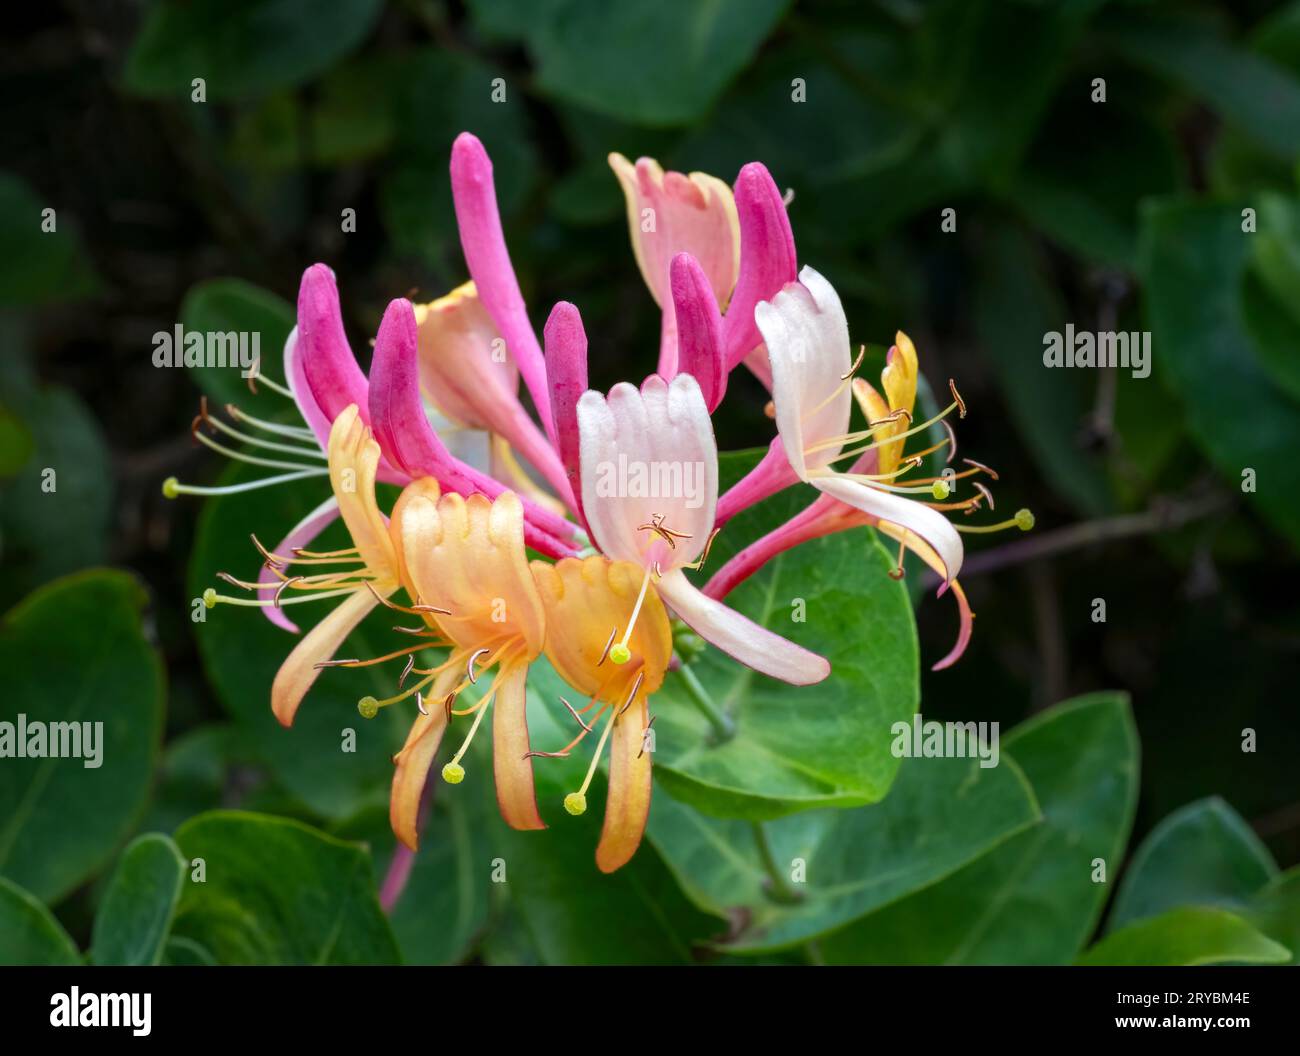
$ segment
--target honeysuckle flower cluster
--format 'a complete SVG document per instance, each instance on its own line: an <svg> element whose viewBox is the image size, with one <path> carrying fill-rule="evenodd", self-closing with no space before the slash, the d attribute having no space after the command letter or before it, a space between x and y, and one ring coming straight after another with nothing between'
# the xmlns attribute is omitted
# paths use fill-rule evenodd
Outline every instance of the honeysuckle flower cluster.
<svg viewBox="0 0 1300 1056"><path fill-rule="evenodd" d="M376 333L369 375L362 371L346 339L335 276L323 263L306 269L284 358L285 383L259 379L295 403L302 425L258 419L231 405L226 420L203 408L193 427L196 438L226 455L280 472L226 488L165 483L165 494L219 494L321 476L331 492L272 549L253 538L263 564L255 581L220 575L241 594L204 593L205 603L254 606L285 631L299 632L285 611L291 604L329 600L334 606L289 652L269 692L274 716L288 727L315 681L330 668L394 665L393 695L359 701L360 714L410 707L410 734L395 758L390 811L393 832L412 851L417 847L420 802L445 736L456 746L440 775L453 786L464 780L466 753L491 710L494 777L501 815L514 829L544 829L534 790L533 760L567 756L594 740L585 780L563 800L568 813L583 814L595 770L607 755L608 789L596 863L606 873L628 862L642 839L651 799L650 702L675 664L674 619L752 670L795 686L816 684L831 672L826 659L751 621L724 602L730 590L787 548L851 527L870 524L900 545L920 556L959 601L958 644L936 667L955 663L970 637L971 612L958 582L965 526L944 516L993 506L991 469L966 459L955 469L956 437L948 418L967 409L953 384L951 404L927 423L914 421L919 365L911 340L898 333L877 389L858 376L840 298L824 276L798 264L785 202L764 165L746 164L733 186L706 174L665 172L652 159L609 158L625 193L634 256L662 315L657 371L638 385L623 381L604 394L587 385L588 343L578 308L564 301L553 307L539 342L527 313L502 231L488 155L468 132L453 145L450 180L469 282L427 305L393 299ZM729 373L743 362L771 392L778 435L751 473L720 497L712 413L725 396ZM804 485L818 493L803 513L733 556L700 590L685 573L705 566L714 537L732 517L783 488ZM528 670L543 654L580 702L562 701L575 726L570 743L534 749L528 727ZM371 659L337 655L351 631L379 605L401 615L393 650ZM322 529L340 517L353 545L332 552L310 548ZM378 481L401 487L387 516L375 494ZM916 475L931 455L948 464L941 475ZM1012 521L976 530L1032 524L1023 510ZM538 415L534 420L520 399L521 380ZM866 425L850 428L855 402ZM972 494L951 497L962 481Z"/></svg>

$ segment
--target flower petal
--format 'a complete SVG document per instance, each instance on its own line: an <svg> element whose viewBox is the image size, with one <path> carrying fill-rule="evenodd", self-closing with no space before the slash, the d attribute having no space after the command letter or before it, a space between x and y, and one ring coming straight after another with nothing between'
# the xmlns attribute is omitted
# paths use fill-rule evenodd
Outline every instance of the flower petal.
<svg viewBox="0 0 1300 1056"><path fill-rule="evenodd" d="M665 573L656 586L660 595L684 621L705 639L750 668L793 685L806 685L822 681L830 672L830 665L825 659L761 627L734 610L702 593L689 582L680 569Z"/></svg>
<svg viewBox="0 0 1300 1056"><path fill-rule="evenodd" d="M552 310L544 329L546 371L550 394L555 442L574 496L580 511L579 440L577 402L587 387L588 345L580 314L576 306L568 302L558 302Z"/></svg>
<svg viewBox="0 0 1300 1056"><path fill-rule="evenodd" d="M458 668L440 673L429 692L427 713L418 713L403 747L393 758L395 766L390 796L390 823L395 836L412 851L418 850L418 823L421 802L428 775L448 725L447 713L441 702L462 676Z"/></svg>
<svg viewBox="0 0 1300 1056"><path fill-rule="evenodd" d="M811 451L817 445L844 435L848 428L852 396L844 378L851 366L848 326L838 296L828 282L810 267L803 268L799 283L788 285L769 302L760 302L756 309L756 323L765 341L772 371L777 426L791 465L801 478L807 480L809 470L829 463L840 451L838 444Z"/></svg>
<svg viewBox="0 0 1300 1056"><path fill-rule="evenodd" d="M350 404L335 419L329 442L329 477L340 514L367 569L382 579L375 586L397 581L397 561L385 518L378 508L375 492L375 480L380 457L380 447L361 420L358 408Z"/></svg>
<svg viewBox="0 0 1300 1056"><path fill-rule="evenodd" d="M644 733L648 723L648 700L646 690L640 689L630 707L615 719L610 742L608 791L603 826L595 856L598 867L604 873L614 872L633 857L642 840L650 809L652 790L652 753L644 750Z"/></svg>
<svg viewBox="0 0 1300 1056"><path fill-rule="evenodd" d="M356 405L361 411L363 421L368 421L367 381L350 349L344 329L334 273L326 265L317 263L305 271L301 282L297 310L297 354L301 354L305 376L316 404L330 422L348 405Z"/></svg>
<svg viewBox="0 0 1300 1056"><path fill-rule="evenodd" d="M640 390L625 382L614 386L607 398L590 390L578 402L583 508L594 538L605 555L647 567L657 562L665 569L692 562L703 549L713 528L717 494L717 455L710 417L697 381L687 373L666 382L656 374L647 379ZM642 527L657 517L670 530L682 534L671 548L660 535Z"/></svg>
<svg viewBox="0 0 1300 1056"><path fill-rule="evenodd" d="M310 427L322 449L327 448L331 421L316 401L307 378L304 360L298 345L298 329L295 325L286 339L283 355L284 371L287 385L292 393L296 405L305 423Z"/></svg>
<svg viewBox="0 0 1300 1056"><path fill-rule="evenodd" d="M670 262L679 253L688 252L699 262L718 305L726 304L736 283L740 257L740 233L733 193L724 181L700 172L691 173L665 172L654 159L642 157L634 165L621 154L612 153L608 160L624 191L633 250L644 279L654 299L663 309L662 341L659 373L668 379L677 373L677 347L674 303L670 291Z"/></svg>
<svg viewBox="0 0 1300 1056"><path fill-rule="evenodd" d="M728 371L744 359L763 381L762 358L750 359L763 340L755 323L754 312L760 301L770 300L788 283L795 281L797 274L795 244L783 198L766 167L756 161L742 167L735 184L735 198L740 234L740 262L738 278L724 320L724 340Z"/></svg>
<svg viewBox="0 0 1300 1056"><path fill-rule="evenodd" d="M935 671L943 670L955 664L965 652L971 638L973 629L973 614L963 588L954 578L951 582L952 591L958 607L959 619L959 629L956 642L948 654L930 668ZM925 562L928 566L942 577L946 574L944 562L937 552L914 533L891 523L882 521L876 523L876 527L884 534L902 543ZM941 584L938 594L942 594L945 587Z"/></svg>
<svg viewBox="0 0 1300 1056"><path fill-rule="evenodd" d="M491 162L481 142L469 132L463 132L454 141L450 166L452 191L461 242L468 270L497 329L505 340L508 354L514 358L542 421L553 441L552 421L542 352L530 322L505 241L496 199Z"/></svg>
<svg viewBox="0 0 1300 1056"><path fill-rule="evenodd" d="M378 603L371 591L363 589L355 592L336 607L299 641L279 669L272 685L272 711L281 724L287 727L291 725L299 705L319 674L316 664L331 659L345 638ZM387 593L396 590L394 585Z"/></svg>
<svg viewBox="0 0 1300 1056"><path fill-rule="evenodd" d="M673 258L670 269L672 300L675 308L678 336L678 372L692 374L698 382L707 408L710 413L719 405L726 391L727 373L722 343L722 319L706 275L697 261L689 254L681 253Z"/></svg>
<svg viewBox="0 0 1300 1056"><path fill-rule="evenodd" d="M297 548L307 547L323 530L339 516L338 501L332 495L296 524L272 552L287 557ZM292 633L297 633L299 629L284 613L282 608L275 606L262 606L261 611L268 620L277 626ZM264 563L260 568L257 581L260 585L281 582L280 578L268 564Z"/></svg>
<svg viewBox="0 0 1300 1056"><path fill-rule="evenodd" d="M438 300L414 308L418 329L418 371L422 389L434 407L457 422L500 435L523 455L571 506L571 489L562 464L548 439L528 415L518 397L518 369L504 353L506 348L471 281Z"/></svg>
<svg viewBox="0 0 1300 1056"><path fill-rule="evenodd" d="M926 505L898 494L887 492L838 474L826 474L813 477L811 483L821 491L882 521L896 525L915 535L935 552L941 565L943 578L950 582L958 575L963 559L963 545L959 534L942 514Z"/></svg>
<svg viewBox="0 0 1300 1056"><path fill-rule="evenodd" d="M519 830L538 830L546 827L538 812L530 752L530 741L526 715L526 687L528 664L515 662L503 665L496 675L493 702L493 754L495 781L498 803L503 819L513 828Z"/></svg>
<svg viewBox="0 0 1300 1056"><path fill-rule="evenodd" d="M389 304L377 335L371 372L370 403L375 435L388 459L412 478L431 476L446 490L469 495L479 491L493 498L506 490L500 482L454 458L429 424L419 392L418 339L414 310L409 302L401 298ZM565 518L527 501L527 544L552 557L570 556L576 550L567 540L572 538L574 528Z"/></svg>

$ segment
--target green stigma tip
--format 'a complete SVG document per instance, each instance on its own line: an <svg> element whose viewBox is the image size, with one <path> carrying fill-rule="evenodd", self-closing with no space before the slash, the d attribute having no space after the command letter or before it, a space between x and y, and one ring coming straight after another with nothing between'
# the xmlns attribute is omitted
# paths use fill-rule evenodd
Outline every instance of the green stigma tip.
<svg viewBox="0 0 1300 1056"><path fill-rule="evenodd" d="M565 796L564 801L564 807L567 812L574 816L578 816L584 814L587 807L585 794L579 792L573 792Z"/></svg>
<svg viewBox="0 0 1300 1056"><path fill-rule="evenodd" d="M952 491L946 481L941 479L934 482L931 487L932 496L937 500L942 500L947 498Z"/></svg>
<svg viewBox="0 0 1300 1056"><path fill-rule="evenodd" d="M619 665L627 663L631 657L631 651L627 646L621 643L617 643L611 647L609 654L609 658L614 664Z"/></svg>
<svg viewBox="0 0 1300 1056"><path fill-rule="evenodd" d="M460 784L464 779L465 775L465 771L463 767L457 763L453 762L449 762L442 768L442 776L445 781L450 784Z"/></svg>
<svg viewBox="0 0 1300 1056"><path fill-rule="evenodd" d="M1035 518L1033 512L1026 508L1022 508L1016 512L1014 520L1017 526L1023 531L1029 531L1035 526Z"/></svg>
<svg viewBox="0 0 1300 1056"><path fill-rule="evenodd" d="M361 716L367 719L372 719L377 715L379 708L377 699L372 696L367 696L360 699L358 703L358 710Z"/></svg>
<svg viewBox="0 0 1300 1056"><path fill-rule="evenodd" d="M205 589L202 595L202 600L204 604L205 608L211 609L217 604L218 596L215 588L210 587Z"/></svg>
<svg viewBox="0 0 1300 1056"><path fill-rule="evenodd" d="M167 478L162 485L162 494L169 499L176 499L179 495L179 482L177 478L173 476Z"/></svg>

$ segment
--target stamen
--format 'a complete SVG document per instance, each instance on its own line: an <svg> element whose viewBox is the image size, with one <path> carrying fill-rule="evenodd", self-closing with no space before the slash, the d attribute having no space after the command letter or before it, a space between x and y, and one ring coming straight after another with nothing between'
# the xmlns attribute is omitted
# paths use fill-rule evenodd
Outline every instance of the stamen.
<svg viewBox="0 0 1300 1056"><path fill-rule="evenodd" d="M289 399L294 399L293 393L286 387L261 373L260 366L260 356L254 365L253 373L247 379L251 391L256 394L255 381L261 381L273 391Z"/></svg>
<svg viewBox="0 0 1300 1056"><path fill-rule="evenodd" d="M194 430L192 435L196 440L213 450L233 460L266 467L296 470L305 468L302 463L273 459L267 459L241 452L220 443L200 431ZM303 451L299 453L313 457L321 457L319 453ZM321 468L318 472L327 473L327 469Z"/></svg>
<svg viewBox="0 0 1300 1056"><path fill-rule="evenodd" d="M976 489L983 495L987 502L990 510L995 510L995 502L992 492L982 482L976 481L972 481L972 486Z"/></svg>
<svg viewBox="0 0 1300 1056"><path fill-rule="evenodd" d="M626 664L632 655L627 645L642 607L646 594L651 573L650 568L646 568L638 596L626 629L620 642L608 650L609 659L616 665Z"/></svg>
<svg viewBox="0 0 1300 1056"><path fill-rule="evenodd" d="M664 524L665 514L653 514L649 522L638 527L638 531L650 530L665 540L671 549L675 549L676 545L675 539L692 539L692 534L675 531Z"/></svg>
<svg viewBox="0 0 1300 1056"><path fill-rule="evenodd" d="M611 630L609 637L601 654L601 656L596 665L598 667L604 663L609 654L617 633L617 626Z"/></svg>
<svg viewBox="0 0 1300 1056"><path fill-rule="evenodd" d="M683 566L694 570L698 570L702 568L707 561L714 541L722 529L720 526L713 529L708 538L701 556L696 562Z"/></svg>
<svg viewBox="0 0 1300 1056"><path fill-rule="evenodd" d="M203 599L207 608L213 608L217 603L247 607L281 607L285 605L310 602L348 595L355 593L355 586L346 588L309 593L283 600L280 606L276 606L273 599L252 599L219 595L212 587L204 591Z"/></svg>
<svg viewBox="0 0 1300 1056"><path fill-rule="evenodd" d="M890 570L888 574L891 579L897 580L901 580L905 574L904 567L905 546L903 540L900 540L899 545L898 556L896 560L896 567Z"/></svg>
<svg viewBox="0 0 1300 1056"><path fill-rule="evenodd" d="M326 468L312 468L233 485L215 486L182 485L175 476L169 477L163 482L162 493L166 498L173 499L181 495L190 495L208 497L237 494L299 480L329 475Z"/></svg>
<svg viewBox="0 0 1300 1056"><path fill-rule="evenodd" d="M405 680L411 672L414 666L415 658L414 651L408 657L408 659L398 679L398 686L399 690L403 687ZM417 704L423 713L423 705L417 693Z"/></svg>
<svg viewBox="0 0 1300 1056"><path fill-rule="evenodd" d="M302 582L303 577L293 577L283 581L275 592L273 600L274 602L274 607L278 609L281 605L283 592L292 585Z"/></svg>
<svg viewBox="0 0 1300 1056"><path fill-rule="evenodd" d="M475 707L475 717L469 732L460 748L449 763L443 768L442 776L448 783L456 784L463 780L464 772L460 762L470 745L479 728L500 683L498 680L493 685Z"/></svg>
<svg viewBox="0 0 1300 1056"><path fill-rule="evenodd" d="M559 697L561 702L583 729L588 733L592 732L592 728L581 718L581 716L563 696Z"/></svg>
<svg viewBox="0 0 1300 1056"><path fill-rule="evenodd" d="M954 379L950 378L949 383L950 391L959 410L959 417L963 419L966 417L967 411L966 405L956 387Z"/></svg>
<svg viewBox="0 0 1300 1056"><path fill-rule="evenodd" d="M638 673L629 693L628 698L622 709L617 713L620 717L626 712L633 702L643 682L645 672L643 667Z"/></svg>
<svg viewBox="0 0 1300 1056"><path fill-rule="evenodd" d="M278 443L247 435L231 427L219 419L209 415L206 396L201 398L200 412L190 427L193 435L200 420L214 430L218 430L235 439L256 447L323 460L327 460L327 454L317 446L306 448L301 446ZM314 434L312 440L314 445Z"/></svg>
<svg viewBox="0 0 1300 1056"><path fill-rule="evenodd" d="M237 421L273 434L302 439L315 442L315 433L308 427L268 421L258 418L243 411L235 403L227 403L225 407L226 413L233 419Z"/></svg>
<svg viewBox="0 0 1300 1056"><path fill-rule="evenodd" d="M425 706L422 692L417 692L416 696L417 710L423 715L427 717L430 713ZM403 678L406 676L404 671Z"/></svg>
<svg viewBox="0 0 1300 1056"><path fill-rule="evenodd" d="M262 556L267 567L280 567L289 563L289 560L268 550L261 544L256 535L250 533L250 539L252 543Z"/></svg>
<svg viewBox="0 0 1300 1056"><path fill-rule="evenodd" d="M850 369L846 374L841 375L841 381L849 381L859 368L866 354L866 347L864 343L860 347L858 355Z"/></svg>
<svg viewBox="0 0 1300 1056"><path fill-rule="evenodd" d="M1023 531L1029 531L1034 527L1035 521L1034 515L1030 510L1021 508L1014 517L998 524L986 526L974 526L952 525L956 530L976 534L981 534L997 532L1014 526Z"/></svg>
<svg viewBox="0 0 1300 1056"><path fill-rule="evenodd" d="M958 447L955 429L947 419L944 418L939 421L946 431L948 436L949 448L945 457L945 463L950 464L957 453Z"/></svg>
<svg viewBox="0 0 1300 1056"><path fill-rule="evenodd" d="M988 466L974 460L967 458L963 458L963 462L975 468L988 474L995 481L999 479L999 474Z"/></svg>
<svg viewBox="0 0 1300 1056"><path fill-rule="evenodd" d="M452 611L431 605L417 604L413 606L402 606L381 595L374 587L368 585L377 602L389 609L411 615L421 615L427 613L450 615Z"/></svg>
<svg viewBox="0 0 1300 1056"><path fill-rule="evenodd" d="M648 732L653 726L657 716L650 716L643 734L642 747L636 759L640 759L645 754L645 732Z"/></svg>
<svg viewBox="0 0 1300 1056"><path fill-rule="evenodd" d="M475 671L475 664L478 658L483 655L491 652L490 648L485 647L477 650L469 656L466 667L468 677L471 684L477 685L477 677Z"/></svg>
<svg viewBox="0 0 1300 1056"><path fill-rule="evenodd" d="M959 404L953 403L933 417L904 431L871 442L862 447L838 453L832 461L837 461L898 442L926 430L957 408ZM898 420L899 412L895 411L889 416L863 430L852 431L841 436L827 439L805 448L805 454L810 455L820 451L853 443L873 437L880 424Z"/></svg>

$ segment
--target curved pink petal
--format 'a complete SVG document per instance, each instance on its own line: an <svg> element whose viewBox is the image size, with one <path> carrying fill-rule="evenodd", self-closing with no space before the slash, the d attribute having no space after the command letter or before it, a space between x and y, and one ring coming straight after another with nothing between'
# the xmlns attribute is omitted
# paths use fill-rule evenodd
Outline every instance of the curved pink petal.
<svg viewBox="0 0 1300 1056"><path fill-rule="evenodd" d="M718 502L716 517L716 525L722 525L742 511L789 486L799 482L799 477L791 466L780 436L774 438L764 456L745 476L722 495Z"/></svg>
<svg viewBox="0 0 1300 1056"><path fill-rule="evenodd" d="M581 507L577 405L579 399L588 386L588 343L579 311L576 306L568 302L558 302L552 310L544 329L545 359L553 420L552 433L579 511Z"/></svg>
<svg viewBox="0 0 1300 1056"><path fill-rule="evenodd" d="M295 325L286 339L283 355L284 371L287 385L292 393L296 405L305 423L310 427L322 450L327 450L332 421L321 409L314 396L307 378L304 361L298 347L298 329Z"/></svg>
<svg viewBox="0 0 1300 1056"><path fill-rule="evenodd" d="M595 542L607 556L648 566L658 563L664 570L689 563L702 551L713 528L717 494L717 453L710 418L697 382L690 374L680 374L669 383L657 374L647 378L640 390L626 382L614 386L607 398L594 391L585 392L578 403L583 508ZM655 520L678 535L671 548L661 535L644 527Z"/></svg>
<svg viewBox="0 0 1300 1056"><path fill-rule="evenodd" d="M740 228L740 262L738 279L724 318L724 337L728 371L747 358L763 341L754 320L754 311L760 301L770 300L785 285L797 279L797 262L794 240L782 195L765 166L752 161L741 169L735 184L734 193Z"/></svg>
<svg viewBox="0 0 1300 1056"><path fill-rule="evenodd" d="M418 335L414 311L409 301L397 298L387 307L376 338L369 395L372 427L376 441L392 463L411 477L432 476L443 489L466 495L481 491L493 499L507 489L500 482L453 457L428 422L419 392ZM525 541L536 550L554 557L570 556L577 551L570 543L575 529L569 521L525 499Z"/></svg>
<svg viewBox="0 0 1300 1056"><path fill-rule="evenodd" d="M506 342L507 352L515 361L551 440L555 440L546 381L543 355L529 319L504 238L494 187L492 164L481 142L469 132L462 132L453 143L450 166L452 191L462 247L468 270L497 329Z"/></svg>
<svg viewBox="0 0 1300 1056"><path fill-rule="evenodd" d="M344 330L334 273L325 265L318 262L304 272L299 293L296 355L301 355L304 374L316 405L331 423L348 405L356 404L368 425L367 380L353 356Z"/></svg>
<svg viewBox="0 0 1300 1056"><path fill-rule="evenodd" d="M807 685L822 681L831 671L827 660L756 624L734 610L706 595L692 585L681 570L677 569L666 573L657 583L658 594L687 624L705 639L750 668L793 685Z"/></svg>
<svg viewBox="0 0 1300 1056"><path fill-rule="evenodd" d="M679 253L672 260L670 271L672 301L675 307L678 344L677 372L690 373L698 382L708 410L711 414L724 397L728 372L722 342L722 318L708 278L700 264L689 253Z"/></svg>
<svg viewBox="0 0 1300 1056"><path fill-rule="evenodd" d="M331 496L310 512L292 528L272 553L290 558L294 549L306 547L331 523L340 516L340 512L336 498ZM261 610L264 616L277 626L291 633L298 633L299 629L284 613L283 609L275 606L263 606ZM260 567L257 583L268 585L280 582L280 578L265 563ZM259 591L259 597L267 596Z"/></svg>

